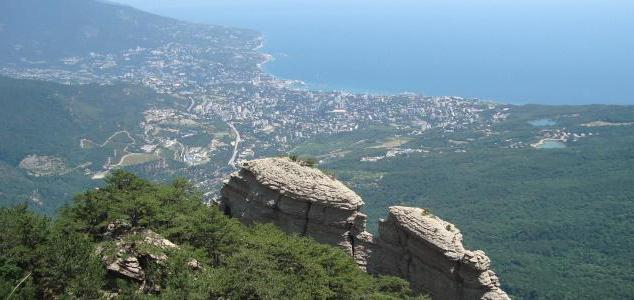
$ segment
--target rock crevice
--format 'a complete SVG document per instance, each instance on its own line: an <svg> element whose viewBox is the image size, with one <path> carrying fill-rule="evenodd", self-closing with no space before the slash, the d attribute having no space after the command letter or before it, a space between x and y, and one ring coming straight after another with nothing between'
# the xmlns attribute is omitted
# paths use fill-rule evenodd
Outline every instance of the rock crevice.
<svg viewBox="0 0 634 300"><path fill-rule="evenodd" d="M363 202L359 196L340 182L331 178L316 169L303 166L286 158L268 158L246 162L239 171L231 175L221 191L220 204L228 214L246 223L274 223L284 231L309 236L320 242L340 246L352 256L362 269L374 274L398 276L408 280L415 291L424 291L430 293L434 299L510 299L500 287L499 279L490 268L490 261L483 251L471 251L464 248L460 231L452 224L432 215L424 209L398 206L390 207L388 218L379 222L379 234L376 238L366 230L367 216L360 212Z"/></svg>

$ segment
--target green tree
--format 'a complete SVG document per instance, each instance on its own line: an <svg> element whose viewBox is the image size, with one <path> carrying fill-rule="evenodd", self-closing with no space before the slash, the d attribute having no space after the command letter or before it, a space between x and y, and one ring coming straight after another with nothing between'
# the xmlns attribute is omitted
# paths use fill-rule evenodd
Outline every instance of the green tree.
<svg viewBox="0 0 634 300"><path fill-rule="evenodd" d="M42 285L46 287L46 293L51 297L64 294L83 299L95 299L101 297L101 290L105 283L105 270L103 265L95 253L95 244L84 234L56 226L56 228L52 229L48 241L41 247L38 250L42 259L36 271L37 275L42 281Z"/></svg>
<svg viewBox="0 0 634 300"><path fill-rule="evenodd" d="M20 298L35 298L38 292L37 288L38 284L37 279L32 274L41 258L38 247L47 241L48 229L49 220L44 217L39 216L29 211L26 205L20 205L12 208L0 208L0 251L0 297L5 299L21 281L26 278L14 292L13 297Z"/></svg>
<svg viewBox="0 0 634 300"><path fill-rule="evenodd" d="M203 203L201 195L187 181L179 179L170 184L153 184L123 171L116 171L107 180L106 187L88 191L76 197L72 203L64 208L57 219L52 222L31 212L24 206L0 210L0 224L8 229L0 233L1 240L0 271L3 281L0 291L5 297L19 281L29 275L15 295L21 298L99 298L106 292L116 293L122 299L155 297L169 299L239 298L244 299L380 299L411 298L412 294L406 282L396 278L376 278L361 271L351 257L336 247L320 244L309 238L285 234L272 224L246 226L226 216L215 207ZM143 286L155 294L140 294L141 283L108 274L97 252L102 256L120 255L121 245L125 245L124 255L135 255L144 273ZM164 248L145 243L141 233L151 230L179 245L175 248ZM132 225L116 237L109 233L108 225L114 222L127 223Z"/></svg>

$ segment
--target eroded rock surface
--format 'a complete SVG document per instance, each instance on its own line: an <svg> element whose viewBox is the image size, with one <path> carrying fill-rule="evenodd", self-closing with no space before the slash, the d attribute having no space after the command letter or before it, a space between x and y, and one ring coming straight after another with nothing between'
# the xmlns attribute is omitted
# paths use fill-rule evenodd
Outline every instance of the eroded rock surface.
<svg viewBox="0 0 634 300"><path fill-rule="evenodd" d="M313 168L303 166L286 158L269 158L246 162L240 171L232 174L221 191L220 205L226 213L246 223L274 223L284 231L309 236L320 242L341 246L354 257L360 267L371 273L398 276L410 281L415 291L427 291L435 299L480 299L495 300L510 299L501 288L498 278L490 268L490 260L482 250L472 251L464 249L461 232L452 224L432 215L423 209L397 206L389 208L389 217L379 223L379 237L374 237L365 230L367 217L359 211L364 202L359 196L340 182Z"/></svg>
<svg viewBox="0 0 634 300"><path fill-rule="evenodd" d="M143 269L150 264L161 264L168 259L166 252L171 249L180 249L177 245L159 235L151 230L145 229L133 230L130 225L122 221L115 221L107 226L103 237L110 240L114 243L114 248L105 244L98 247L97 252L100 256L107 270L116 276L135 280L141 284L141 290L146 293L154 293L160 291L160 286L153 284L149 284L146 279L146 273ZM199 267L198 261L194 263Z"/></svg>
<svg viewBox="0 0 634 300"><path fill-rule="evenodd" d="M319 242L340 245L352 255L363 257L363 254L356 254L357 240L370 235L365 231L366 216L358 211L364 203L359 196L340 182L329 177L318 170L300 165L286 158L268 158L246 162L240 171L232 175L221 191L221 203L226 213L246 223L274 223L287 232L311 236ZM361 265L365 261L359 261Z"/></svg>
<svg viewBox="0 0 634 300"><path fill-rule="evenodd" d="M452 224L432 215L424 209L397 206L389 208L389 214L387 219L380 222L379 227L379 237L374 240L367 267L369 272L387 275L392 275L404 278L411 282L413 289L419 291L428 291L436 299L510 299L500 288L500 283L494 272L490 270L490 260L482 250L470 251L465 249L462 243L462 233Z"/></svg>

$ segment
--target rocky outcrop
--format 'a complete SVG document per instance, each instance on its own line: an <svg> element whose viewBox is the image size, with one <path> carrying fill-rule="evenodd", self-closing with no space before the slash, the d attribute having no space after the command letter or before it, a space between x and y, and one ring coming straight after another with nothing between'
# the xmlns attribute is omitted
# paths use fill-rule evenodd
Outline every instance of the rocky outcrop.
<svg viewBox="0 0 634 300"><path fill-rule="evenodd" d="M106 226L106 232L102 235L105 240L111 243L105 242L97 248L97 253L100 257L108 272L118 277L129 279L139 282L141 286L140 290L145 293L155 293L160 291L160 285L147 281L145 269L152 264L157 264L161 265L168 259L167 252L174 249L178 249L180 247L149 229L133 229L128 223L121 221L114 221ZM197 269L202 268L197 261L193 260L187 264L193 269Z"/></svg>
<svg viewBox="0 0 634 300"><path fill-rule="evenodd" d="M481 250L473 251L464 249L461 232L452 224L432 215L424 209L397 206L389 208L388 218L379 223L379 236L375 237L365 230L367 217L359 211L364 203L359 196L340 182L331 178L316 169L307 167L285 158L268 158L246 162L240 170L232 175L222 189L219 205L228 214L246 223L274 223L284 231L309 236L320 242L341 246L354 257L358 264L370 273L397 276L409 280L414 291L427 291L435 299L479 299L496 300L510 298L500 288L500 283L494 272L490 270L490 260Z"/></svg>
<svg viewBox="0 0 634 300"><path fill-rule="evenodd" d="M372 244L371 253L367 267L369 272L374 273L401 277L410 281L414 290L430 292L435 299L509 299L507 295L501 290L499 281L494 272L489 269L490 261L483 251L469 251L464 248L462 242L462 233L452 224L434 216L424 209L397 206L389 208L388 218L379 222L379 236Z"/></svg>
<svg viewBox="0 0 634 300"><path fill-rule="evenodd" d="M366 216L358 211L364 203L359 196L340 182L331 178L316 169L303 166L286 158L271 158L246 162L240 171L232 175L221 191L221 205L227 214L247 223L274 223L287 232L310 236L319 242L339 245L356 257L357 240L363 240L370 234L365 232ZM363 254L359 258L359 264L364 264Z"/></svg>

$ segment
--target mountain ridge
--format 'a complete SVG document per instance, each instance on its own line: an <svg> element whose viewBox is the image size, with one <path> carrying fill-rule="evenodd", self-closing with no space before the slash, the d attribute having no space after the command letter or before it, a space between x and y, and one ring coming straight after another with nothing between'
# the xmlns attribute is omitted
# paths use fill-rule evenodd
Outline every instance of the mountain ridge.
<svg viewBox="0 0 634 300"><path fill-rule="evenodd" d="M0 33L0 50L4 55L0 58L0 62L7 64L42 65L64 58L94 53L112 53L138 47L152 48L171 42L186 42L194 39L214 45L215 41L206 39L205 34L216 32L233 31L256 37L260 34L243 29L189 23L141 11L132 7L110 2L71 0L46 1L38 0L5 0L0 5L0 21L2 25ZM231 39L223 41L227 45L231 45Z"/></svg>

